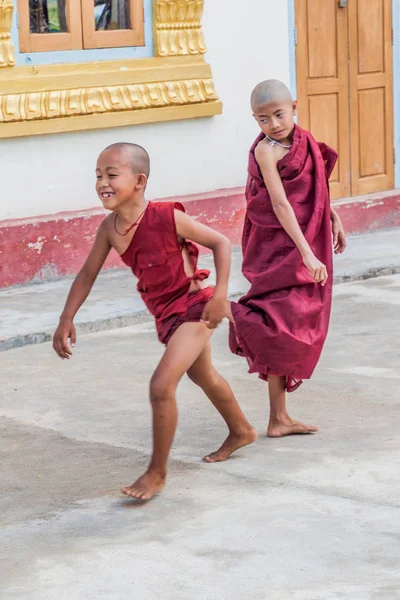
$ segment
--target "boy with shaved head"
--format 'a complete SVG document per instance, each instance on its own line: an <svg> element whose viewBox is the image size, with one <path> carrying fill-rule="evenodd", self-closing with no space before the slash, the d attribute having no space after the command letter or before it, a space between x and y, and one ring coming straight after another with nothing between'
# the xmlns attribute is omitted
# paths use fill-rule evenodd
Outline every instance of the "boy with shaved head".
<svg viewBox="0 0 400 600"><path fill-rule="evenodd" d="M230 347L233 352L247 359L250 369L268 382L270 405L270 416L267 435L271 437L317 432L317 427L293 420L288 414L286 407L286 392L295 391L305 378L310 378L318 362L328 330L332 292L332 235L335 254L343 252L347 243L339 216L330 205L328 181L337 160L336 152L323 143L317 143L311 134L295 124L294 119L297 107L287 86L279 80L267 80L257 85L251 95L252 112L262 131L250 149L246 194L247 208L242 239L243 259L243 272L251 285L247 294L236 303L231 303Z"/></svg>
<svg viewBox="0 0 400 600"><path fill-rule="evenodd" d="M166 347L164 354L152 377L150 384L150 398L153 415L153 451L148 470L131 485L122 488L122 494L145 502L161 490L165 483L168 458L177 425L176 388L184 373L203 390L225 421L229 430L229 435L218 450L206 456L204 460L210 463L226 460L234 451L253 442L257 435L244 416L229 385L216 370L211 362L210 339L213 330L229 310L227 291L230 263L230 243L224 236L189 218L181 204L176 202L147 202L144 194L150 170L148 153L139 145L128 143L118 143L108 147L98 157L96 172L96 190L103 205L110 213L101 223L92 249L83 267L73 283L53 339L54 349L61 358L68 359L72 353L68 341L75 346L76 336L73 320L76 313L86 298L111 248L116 250L125 264L130 267L138 279L138 289L149 311L154 315L159 339ZM193 241L213 250L217 281L215 288L201 286L210 273L197 268L198 251ZM134 357L127 376L130 381L134 368Z"/></svg>

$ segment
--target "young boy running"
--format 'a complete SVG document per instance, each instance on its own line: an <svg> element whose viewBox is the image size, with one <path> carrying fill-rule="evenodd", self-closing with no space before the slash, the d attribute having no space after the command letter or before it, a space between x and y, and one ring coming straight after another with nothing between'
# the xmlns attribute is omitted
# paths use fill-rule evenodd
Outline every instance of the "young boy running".
<svg viewBox="0 0 400 600"><path fill-rule="evenodd" d="M288 415L286 407L286 393L296 390L304 378L310 378L319 359L328 330L332 292L332 233L335 254L343 252L346 242L341 220L330 205L328 181L337 160L337 154L325 144L317 143L310 133L294 124L297 105L286 85L276 80L268 80L257 85L251 96L252 111L262 131L255 141L250 151L246 193L247 209L242 239L243 259L243 272L251 285L247 294L231 306L233 322L230 326L230 345L232 352L246 357L251 372L257 372L262 379L268 381L270 404L270 416L267 435L272 437L317 432L317 427L295 421Z"/></svg>
<svg viewBox="0 0 400 600"><path fill-rule="evenodd" d="M229 429L228 437L217 451L205 457L205 462L225 461L234 451L256 440L256 433L244 416L228 384L212 365L209 339L213 330L229 310L227 291L230 266L230 243L224 236L189 218L180 203L146 202L144 194L149 174L149 156L143 148L135 144L121 143L107 147L99 156L96 172L97 181L96 189L103 206L111 212L100 225L92 250L72 286L53 339L53 347L61 358L68 359L72 353L68 341L75 346L76 336L73 320L75 315L87 296L110 250L114 248L138 278L138 289L149 311L154 315L159 339L167 348L151 379L150 386L150 398L153 415L153 451L150 464L146 472L130 486L122 488L122 493L140 500L148 500L163 488L166 478L167 462L177 424L176 387L185 373L203 390L224 419ZM210 273L197 269L198 251L193 241L213 250L217 279L215 288L200 286Z"/></svg>

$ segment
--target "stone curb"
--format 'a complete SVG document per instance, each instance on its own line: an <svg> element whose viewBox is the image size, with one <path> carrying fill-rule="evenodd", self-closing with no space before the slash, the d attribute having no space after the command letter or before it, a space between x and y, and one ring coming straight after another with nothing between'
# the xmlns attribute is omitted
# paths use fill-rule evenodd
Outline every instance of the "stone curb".
<svg viewBox="0 0 400 600"><path fill-rule="evenodd" d="M104 319L100 319L76 324L77 333L84 334L88 334L131 326L136 324L150 321L153 317L146 309L129 314ZM38 332L24 335L19 335L0 341L0 352L3 352L29 345L39 344L51 341L52 337L52 333L46 332ZM334 277L334 285L352 282L360 281L383 276L388 276L400 273L400 265L396 266L389 266L378 268L369 269L361 273L349 275L339 275ZM238 292L230 295L230 300L236 300L243 294Z"/></svg>

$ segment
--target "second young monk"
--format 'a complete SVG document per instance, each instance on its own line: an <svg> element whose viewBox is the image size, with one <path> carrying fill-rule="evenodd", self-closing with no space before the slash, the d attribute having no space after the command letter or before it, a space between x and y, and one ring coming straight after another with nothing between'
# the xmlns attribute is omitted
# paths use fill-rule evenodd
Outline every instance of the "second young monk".
<svg viewBox="0 0 400 600"><path fill-rule="evenodd" d="M234 451L256 440L256 433L244 416L228 384L212 365L209 339L213 330L229 310L227 291L230 263L230 244L224 236L189 218L180 203L146 202L144 194L149 174L149 156L143 148L134 144L122 143L105 148L98 159L96 173L97 180L96 189L103 206L111 212L100 225L93 247L83 267L74 281L53 340L54 349L61 358L68 359L72 353L68 341L75 346L76 336L73 320L75 315L87 296L110 250L114 248L138 278L138 289L149 311L154 315L159 339L167 348L151 379L150 386L150 398L153 415L153 452L148 470L132 484L121 489L123 493L140 500L148 500L163 488L166 478L167 462L177 424L176 387L185 373L203 390L224 419L229 429L228 437L217 451L205 457L206 462L224 461ZM217 277L216 287L202 287L201 282L209 276L207 271L197 269L198 250L192 242L208 247L213 251Z"/></svg>
<svg viewBox="0 0 400 600"><path fill-rule="evenodd" d="M246 194L247 208L242 241L244 274L251 284L249 291L239 302L231 305L233 323L230 329L230 347L234 353L246 357L251 372L259 373L260 377L268 382L270 401L270 417L267 433L270 437L316 432L317 428L294 420L288 415L286 407L286 393L296 390L303 379L310 378L318 361L327 335L331 306L333 274L332 269L332 234L335 253L343 253L346 243L341 221L330 205L328 181L337 160L336 152L323 143L317 143L310 133L295 125L294 118L297 106L285 84L276 80L268 80L257 85L252 94L251 101L253 113L262 131L255 141L250 151Z"/></svg>

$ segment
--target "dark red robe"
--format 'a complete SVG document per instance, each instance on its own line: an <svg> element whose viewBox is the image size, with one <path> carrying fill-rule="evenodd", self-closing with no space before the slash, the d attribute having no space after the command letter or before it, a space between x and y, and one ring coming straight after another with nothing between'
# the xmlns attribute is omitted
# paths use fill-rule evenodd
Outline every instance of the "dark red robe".
<svg viewBox="0 0 400 600"><path fill-rule="evenodd" d="M336 152L324 144L317 143L309 132L295 126L292 148L278 163L278 168L288 200L293 208L301 228L312 250L320 261L326 265L329 277L327 284L323 287L312 280L294 243L279 222L273 210L271 200L254 154L257 144L266 136L262 133L255 141L250 151L246 192L247 208L242 239L243 261L242 272L251 284L249 292L236 303L232 303L232 311L235 322L230 328L230 347L233 353L247 358L250 373L256 372L265 380L269 374L285 375L287 379L287 391L294 391L301 383L302 379L310 378L319 359L327 334L330 316L333 278L332 267L332 239L328 180L337 160Z"/></svg>

